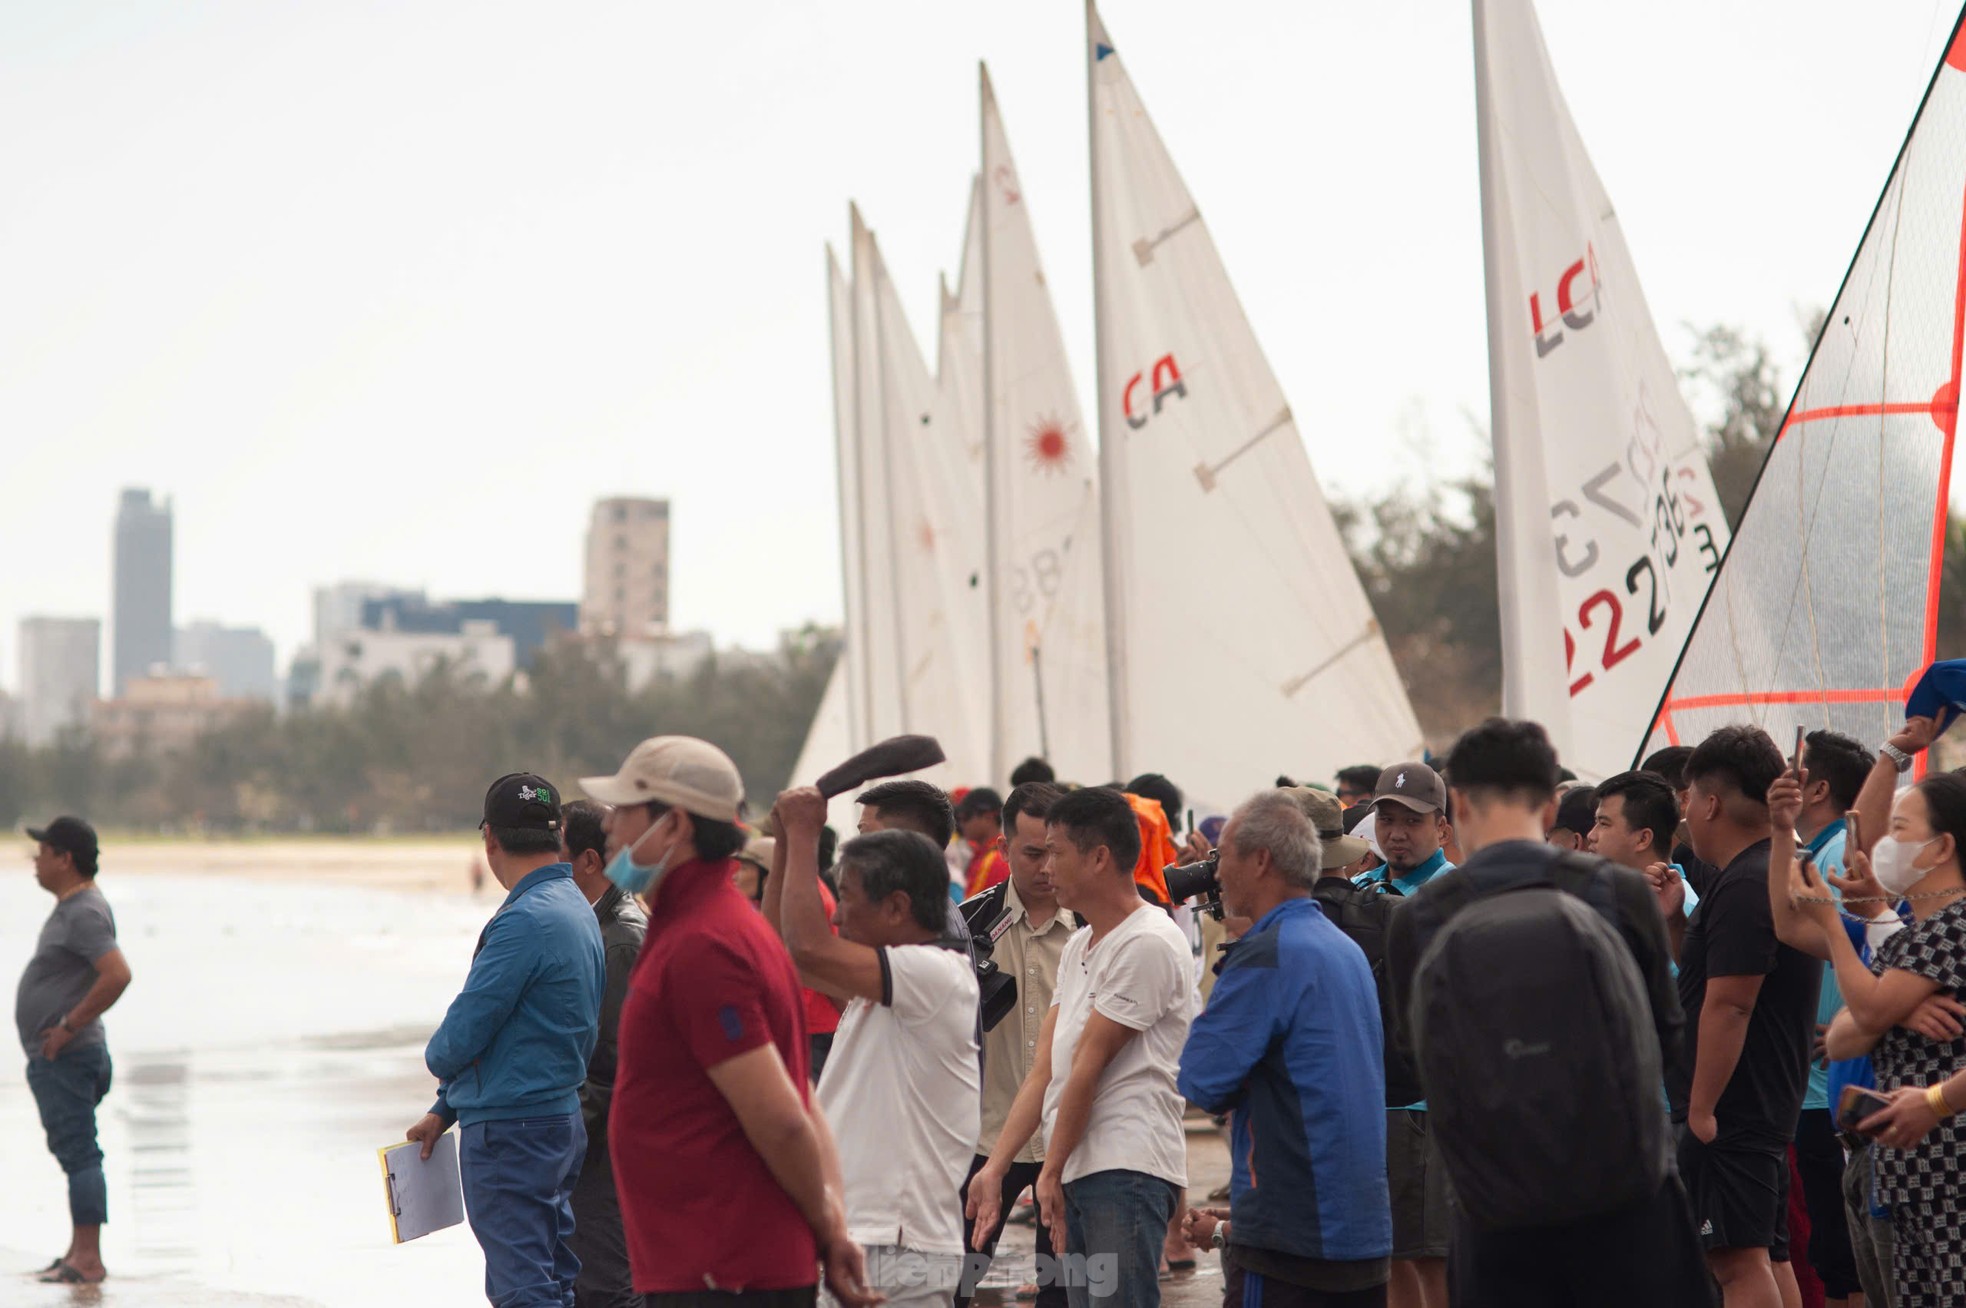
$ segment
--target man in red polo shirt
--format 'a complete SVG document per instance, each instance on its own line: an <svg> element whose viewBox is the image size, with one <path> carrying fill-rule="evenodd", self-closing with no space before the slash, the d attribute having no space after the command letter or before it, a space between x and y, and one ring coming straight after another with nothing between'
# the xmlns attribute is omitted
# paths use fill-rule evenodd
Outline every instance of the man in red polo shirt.
<svg viewBox="0 0 1966 1308"><path fill-rule="evenodd" d="M808 1093L806 1036L798 977L779 939L732 883L732 857L744 844L738 826L743 782L721 749L688 737L656 737L637 746L615 776L582 780L587 795L615 807L609 820L610 880L647 899L650 924L620 1017L617 1077L609 1121L610 1145L635 1287L654 1308L798 1308L814 1304L821 1268L832 1296L848 1306L871 1304L861 1251L847 1234L839 1165L829 1130Z"/></svg>

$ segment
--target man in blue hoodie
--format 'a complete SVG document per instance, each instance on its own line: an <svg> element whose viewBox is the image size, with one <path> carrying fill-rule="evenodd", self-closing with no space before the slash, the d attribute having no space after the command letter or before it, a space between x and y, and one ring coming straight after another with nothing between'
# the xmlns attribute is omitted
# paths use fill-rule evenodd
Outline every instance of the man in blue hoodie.
<svg viewBox="0 0 1966 1308"><path fill-rule="evenodd" d="M1181 1058L1178 1086L1183 1096L1208 1112L1232 1111L1231 1212L1225 1223L1215 1211L1197 1212L1188 1223L1190 1241L1222 1249L1229 1303L1360 1307L1384 1303L1393 1238L1388 1191L1380 1003L1370 967L1362 950L1325 916L1312 892L1323 862L1321 834L1290 790L1261 793L1238 809L1222 832L1219 873L1226 911L1254 920L1250 931L1228 948L1206 1010L1195 1019Z"/></svg>
<svg viewBox="0 0 1966 1308"><path fill-rule="evenodd" d="M532 774L511 774L494 783L486 795L481 826L487 861L508 895L481 935L466 982L426 1049L426 1065L439 1082L437 1102L406 1134L428 1158L437 1138L454 1122L462 1122L459 1159L470 1225L486 1256L486 1295L495 1308L573 1308L579 1263L568 1245L574 1222L570 1201L587 1144L578 1095L596 1039L605 975L604 951L597 921L560 851L561 804L551 785Z"/></svg>

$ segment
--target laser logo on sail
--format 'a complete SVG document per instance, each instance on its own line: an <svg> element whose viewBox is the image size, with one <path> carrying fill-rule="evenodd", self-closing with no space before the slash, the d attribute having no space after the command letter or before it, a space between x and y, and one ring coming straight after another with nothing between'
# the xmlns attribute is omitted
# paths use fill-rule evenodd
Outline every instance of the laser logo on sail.
<svg viewBox="0 0 1966 1308"><path fill-rule="evenodd" d="M1569 265L1557 279L1555 300L1559 322L1575 331L1581 331L1594 323L1600 283L1594 247L1587 243L1586 255ZM1539 291L1533 291L1528 299L1538 358L1546 357L1564 341L1564 333L1556 322L1545 323ZM1579 281L1588 275L1588 288L1580 292Z"/></svg>
<svg viewBox="0 0 1966 1308"><path fill-rule="evenodd" d="M1158 415L1164 403L1171 395L1186 399L1187 390L1174 356L1170 353L1162 356L1153 364L1150 371L1137 372L1130 377L1122 392L1122 413L1129 426L1137 430L1145 426L1152 415ZM1152 395L1152 414L1143 410L1136 413L1136 398L1143 382L1148 382Z"/></svg>

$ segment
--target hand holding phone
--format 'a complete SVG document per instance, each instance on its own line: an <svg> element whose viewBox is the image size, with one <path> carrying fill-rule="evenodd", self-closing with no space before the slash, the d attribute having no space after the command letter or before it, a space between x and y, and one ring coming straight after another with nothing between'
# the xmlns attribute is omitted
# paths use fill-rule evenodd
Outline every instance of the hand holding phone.
<svg viewBox="0 0 1966 1308"><path fill-rule="evenodd" d="M1844 1088L1839 1101L1836 1123L1839 1129L1855 1135L1865 1135L1857 1129L1859 1123L1891 1107L1891 1100L1874 1092L1852 1084Z"/></svg>

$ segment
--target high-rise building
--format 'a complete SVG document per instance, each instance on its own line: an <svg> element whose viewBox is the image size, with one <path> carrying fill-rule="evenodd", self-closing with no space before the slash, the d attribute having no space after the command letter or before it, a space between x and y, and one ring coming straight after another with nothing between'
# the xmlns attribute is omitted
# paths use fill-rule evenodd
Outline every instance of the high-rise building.
<svg viewBox="0 0 1966 1308"><path fill-rule="evenodd" d="M468 624L490 622L498 632L512 639L518 666L529 671L539 651L557 636L576 632L579 611L574 603L557 601L511 601L502 599L427 601L420 594L413 597L393 597L367 600L361 605L360 629L366 632L396 632L426 634L460 634Z"/></svg>
<svg viewBox="0 0 1966 1308"><path fill-rule="evenodd" d="M611 498L598 501L592 511L586 544L585 581L579 618L582 635L636 638L666 635L669 623L669 505L666 499Z"/></svg>
<svg viewBox="0 0 1966 1308"><path fill-rule="evenodd" d="M54 739L64 727L85 725L99 691L101 622L93 618L26 617L20 621L18 645L21 678L19 714L21 733L29 745L45 745Z"/></svg>
<svg viewBox="0 0 1966 1308"><path fill-rule="evenodd" d="M279 691L273 642L259 628L228 628L214 622L199 621L176 631L174 666L185 672L207 676L215 682L220 697L275 702Z"/></svg>
<svg viewBox="0 0 1966 1308"><path fill-rule="evenodd" d="M120 695L131 679L149 674L154 667L169 664L173 651L173 614L172 587L173 523L170 501L154 501L148 489L124 489L116 521L114 547L113 669L116 692Z"/></svg>
<svg viewBox="0 0 1966 1308"><path fill-rule="evenodd" d="M314 647L317 654L343 633L364 629L364 605L376 601L393 600L420 603L425 599L425 591L360 580L342 582L315 588L313 595L314 617Z"/></svg>

